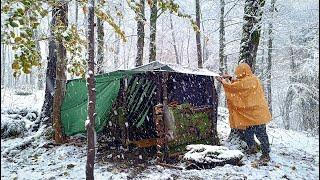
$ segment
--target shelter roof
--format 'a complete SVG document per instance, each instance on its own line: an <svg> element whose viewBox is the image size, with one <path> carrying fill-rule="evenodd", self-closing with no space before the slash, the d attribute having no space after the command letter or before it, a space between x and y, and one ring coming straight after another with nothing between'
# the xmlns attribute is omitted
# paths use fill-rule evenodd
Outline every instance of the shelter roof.
<svg viewBox="0 0 320 180"><path fill-rule="evenodd" d="M187 74L191 74L207 76L219 76L219 74L209 70L205 68L199 69L201 68L194 68L182 66L178 64L167 64L157 61L156 61L128 70L131 71L162 71L182 73Z"/></svg>

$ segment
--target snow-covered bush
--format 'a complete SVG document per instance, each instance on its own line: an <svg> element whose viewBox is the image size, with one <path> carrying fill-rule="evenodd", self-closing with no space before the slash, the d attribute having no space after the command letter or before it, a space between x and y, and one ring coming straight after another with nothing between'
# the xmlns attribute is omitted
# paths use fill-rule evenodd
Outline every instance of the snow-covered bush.
<svg viewBox="0 0 320 180"><path fill-rule="evenodd" d="M1 138L16 137L23 134L26 130L26 125L25 121L22 120L12 119L8 117L2 117L1 120Z"/></svg>
<svg viewBox="0 0 320 180"><path fill-rule="evenodd" d="M28 108L10 108L8 109L3 109L1 112L1 138L15 137L19 136L23 136L25 132L26 132L34 125L36 120L38 116L38 112L32 109Z"/></svg>

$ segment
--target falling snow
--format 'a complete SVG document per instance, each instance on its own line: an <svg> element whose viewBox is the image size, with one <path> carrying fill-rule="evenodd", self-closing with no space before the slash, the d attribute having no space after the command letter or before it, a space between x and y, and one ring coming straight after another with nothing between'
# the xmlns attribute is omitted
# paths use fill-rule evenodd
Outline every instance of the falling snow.
<svg viewBox="0 0 320 180"><path fill-rule="evenodd" d="M253 167L251 163L255 160L259 158L260 153L250 156L244 155L242 159L244 166L238 166L226 165L212 169L200 170L178 170L163 167L155 164L151 165L141 172L135 175L135 178L140 179L211 179L214 177L218 179L281 179L285 177L288 179L319 179L319 138L310 135L305 132L299 132L277 128L271 123L267 128L271 145L271 161L268 166ZM49 145L52 141L46 139L43 135L42 131L29 134L25 137L20 137L12 139L4 138L1 139L1 179L7 179L27 177L30 179L52 179L58 177L64 179L85 179L86 149L86 145L75 146L70 144L55 146ZM208 146L204 145L188 146L188 149L203 147L210 151L225 151L226 154L221 154L220 158L227 158L243 154L234 148L238 146L235 146L226 140L230 130L227 123L228 113L227 109L219 108L218 131L223 147ZM95 179L126 179L131 176L132 168L125 170L119 169L115 162L111 163L95 163ZM21 97L18 96L4 97L3 108L7 109L19 106L21 108L40 107L38 99L41 99L42 93L31 95L38 98L27 99L19 104ZM126 159L125 154L117 154L115 158ZM17 148L22 145L32 143L23 148ZM113 154L109 154L105 157L111 159ZM137 157L142 160L144 159L143 154ZM183 167L183 163L177 166Z"/></svg>

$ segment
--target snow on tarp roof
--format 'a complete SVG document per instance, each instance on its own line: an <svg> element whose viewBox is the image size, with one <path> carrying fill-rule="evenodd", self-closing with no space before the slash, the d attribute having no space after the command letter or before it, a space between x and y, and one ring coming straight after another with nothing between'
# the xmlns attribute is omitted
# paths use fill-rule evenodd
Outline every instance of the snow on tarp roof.
<svg viewBox="0 0 320 180"><path fill-rule="evenodd" d="M176 64L165 64L161 62L157 61L156 61L131 69L133 71L168 71L182 73L187 74L191 74L207 76L219 76L219 74L211 71L205 68L202 69L198 68L184 67L180 65Z"/></svg>

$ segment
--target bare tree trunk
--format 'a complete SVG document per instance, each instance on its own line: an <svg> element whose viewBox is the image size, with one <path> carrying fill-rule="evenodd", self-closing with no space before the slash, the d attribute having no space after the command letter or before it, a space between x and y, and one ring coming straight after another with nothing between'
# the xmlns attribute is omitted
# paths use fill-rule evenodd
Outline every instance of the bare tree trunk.
<svg viewBox="0 0 320 180"><path fill-rule="evenodd" d="M202 34L202 39L203 43L201 44L203 44L202 51L203 59L203 63L204 63L208 60L209 56L209 51L207 47L207 38L206 38L204 33L205 31L204 32L205 27L204 25L204 21L201 21ZM200 19L203 19L203 15L200 11Z"/></svg>
<svg viewBox="0 0 320 180"><path fill-rule="evenodd" d="M101 74L102 72L103 63L104 57L104 27L103 29L104 24L102 20L98 18L97 19L97 40L98 44L97 51L97 74Z"/></svg>
<svg viewBox="0 0 320 180"><path fill-rule="evenodd" d="M284 118L284 125L285 129L290 129L290 123L291 125L290 118L290 113L292 109L292 104L294 97L294 92L292 88L290 87L289 87L286 97L285 101Z"/></svg>
<svg viewBox="0 0 320 180"><path fill-rule="evenodd" d="M287 92L284 104L284 106L283 121L285 129L290 129L290 123L291 125L290 118L290 113L292 108L292 104L294 97L294 92L291 87L289 87ZM292 83L295 81L296 63L295 65L294 54L295 56L292 46L290 48L290 69L291 73L290 78L290 83ZM290 37L290 44L294 43L293 42L291 34Z"/></svg>
<svg viewBox="0 0 320 180"><path fill-rule="evenodd" d="M43 68L39 67L38 66L37 73L38 71L37 78L38 78L37 85L37 89L40 90L41 90L42 87L43 89L43 85L42 82L43 84L41 77L42 79L42 74L40 73L42 73L41 69ZM34 72L31 72L30 75L30 83L33 88L34 86L34 76L31 74ZM35 39L38 38L38 30L36 30L38 29L34 30L33 35L34 33L34 37ZM41 52L40 47L39 41L36 41L36 47L39 52Z"/></svg>
<svg viewBox="0 0 320 180"><path fill-rule="evenodd" d="M46 59L48 60L47 64L46 77L45 98L42 108L40 117L42 125L43 124L48 125L53 122L52 121L51 116L53 105L53 97L55 84L56 74L57 50L57 48L55 40L53 39L54 35L53 29L52 27L56 26L57 20L57 13L59 9L57 8L53 8L52 14L51 27L51 38L49 41L49 57Z"/></svg>
<svg viewBox="0 0 320 180"><path fill-rule="evenodd" d="M190 29L188 29L188 33L187 46L187 53L188 63L188 67L190 64L190 56L189 52L190 38Z"/></svg>
<svg viewBox="0 0 320 180"><path fill-rule="evenodd" d="M252 69L253 73L255 71L255 67L257 51L260 39L260 30L261 32L260 24L263 12L262 9L265 3L265 0L245 0L244 15L244 21L242 37L241 41L240 54L239 63L244 62L248 63Z"/></svg>
<svg viewBox="0 0 320 180"><path fill-rule="evenodd" d="M158 61L162 61L164 48L163 49L164 45L163 46L164 42L164 38L161 38L164 36L160 37L159 41L160 45L160 49L159 50L161 51L157 54L161 55L157 58ZM164 33L165 26L164 22L165 20L163 17L161 20L161 26L160 24L161 30L161 31L162 36L165 32ZM164 62L167 63L167 60L169 59L165 58Z"/></svg>
<svg viewBox="0 0 320 180"><path fill-rule="evenodd" d="M43 90L44 86L43 88L43 72L42 67L38 67L38 78L37 76L38 80L37 85L38 90Z"/></svg>
<svg viewBox="0 0 320 180"><path fill-rule="evenodd" d="M262 43L260 47L261 47L261 61L258 63L256 63L256 74L260 74L260 78L262 82L264 82L265 76L265 66L264 66L266 62L265 61L265 54L266 42L265 37L266 39L266 32L267 34L266 28L263 27L263 30L261 39L261 43ZM264 83L263 84L264 86Z"/></svg>
<svg viewBox="0 0 320 180"><path fill-rule="evenodd" d="M128 64L130 61L131 57L130 57L132 49L133 42L133 38L130 38L129 49L127 53L127 57L125 62L124 63L124 68L127 69L128 69ZM124 57L126 57L126 51L124 51ZM133 30L132 28L132 35L135 31L134 28Z"/></svg>
<svg viewBox="0 0 320 180"><path fill-rule="evenodd" d="M116 40L115 49L114 64L116 68L119 68L119 63L120 65L119 61L120 45L120 39L117 33L115 33L115 38ZM121 25L121 19L119 16L118 23L120 27Z"/></svg>
<svg viewBox="0 0 320 180"><path fill-rule="evenodd" d="M157 0L151 0L151 4L150 21L150 41L149 58L149 62L157 61L156 60L156 40L157 22L157 10L158 12L157 5Z"/></svg>
<svg viewBox="0 0 320 180"><path fill-rule="evenodd" d="M5 53L5 45L1 43L1 88L3 88L5 84L4 78L5 76L5 64L6 60L5 55L6 51Z"/></svg>
<svg viewBox="0 0 320 180"><path fill-rule="evenodd" d="M181 44L180 48L179 52L180 50L179 61L180 59L180 64L184 65L184 54L185 48L184 43L185 45L184 41L185 43L185 39L183 39L180 44Z"/></svg>
<svg viewBox="0 0 320 180"><path fill-rule="evenodd" d="M14 87L15 83L15 79L12 75L12 70L10 69L8 69L7 78L8 76L8 87L10 88ZM11 48L8 47L10 46L5 46L7 47L6 51L7 50L6 59L8 64L12 64L12 58L13 60L12 56L13 52L12 54Z"/></svg>
<svg viewBox="0 0 320 180"><path fill-rule="evenodd" d="M296 64L294 59L295 53L294 55L294 50L292 46L293 40L291 34L290 37L290 46L291 44L290 49L290 71L291 69L290 81L292 84L295 80L296 66Z"/></svg>
<svg viewBox="0 0 320 180"><path fill-rule="evenodd" d="M201 46L200 31L200 4L199 0L195 0L196 4L196 23L199 29L199 31L196 32L196 37L197 51L198 67L199 68L203 68L202 53Z"/></svg>
<svg viewBox="0 0 320 180"><path fill-rule="evenodd" d="M34 84L35 80L34 82L34 76L35 78L34 73L32 69L29 75L29 85L30 89L32 89L33 91L34 87L35 83Z"/></svg>
<svg viewBox="0 0 320 180"><path fill-rule="evenodd" d="M94 8L95 0L90 0L91 7L90 5L89 7L88 20L88 51L89 55L88 62L88 76L87 80L88 94L88 120L86 121L87 137L87 145L88 143L87 152L86 177L87 180L93 180L94 178L94 171L95 149L95 119L96 115L95 111L96 99L95 80L94 73L95 68L94 67L94 51L95 47L94 42Z"/></svg>
<svg viewBox="0 0 320 180"><path fill-rule="evenodd" d="M171 13L170 16L170 27L172 36L174 51L175 51L176 63L179 64L180 64L180 60L179 59L177 47L176 42L174 31L172 17Z"/></svg>
<svg viewBox="0 0 320 180"><path fill-rule="evenodd" d="M226 71L224 68L224 64L225 58L224 54L225 44L225 36L224 19L224 12L225 2L224 0L220 0L220 19L219 36L219 68L221 73L227 72ZM217 90L218 97L220 97L221 89L221 83L218 83Z"/></svg>
<svg viewBox="0 0 320 180"><path fill-rule="evenodd" d="M79 12L78 13L79 9L79 4L77 0L74 2L76 3L75 6L76 6L75 13L75 22L78 30L78 18L79 20L78 16Z"/></svg>
<svg viewBox="0 0 320 180"><path fill-rule="evenodd" d="M66 58L66 49L63 44L62 39L58 39L56 40L57 46L57 58L56 73L56 77L55 84L56 82L55 92L53 100L53 115L52 113L53 126L55 130L55 139L56 143L64 143L65 139L62 132L61 117L61 107L66 89L66 63L67 65ZM65 3L54 8L57 8L57 19L58 19L62 22L61 26L67 27L68 22L67 17L68 19L68 7L67 3Z"/></svg>
<svg viewBox="0 0 320 180"><path fill-rule="evenodd" d="M272 22L273 18L273 15L275 7L275 0L271 0L271 5L270 12L271 16L268 29L268 37L269 35L268 44L268 56L267 77L267 91L268 103L271 114L272 114L272 90L271 86L272 70L272 57L273 39L273 32L272 34L273 26Z"/></svg>
<svg viewBox="0 0 320 180"><path fill-rule="evenodd" d="M138 4L139 10L136 16L137 16L137 37L138 35L137 42L137 53L135 67L143 65L143 61L144 45L145 32L144 32L145 14L145 0L140 0L140 3Z"/></svg>

